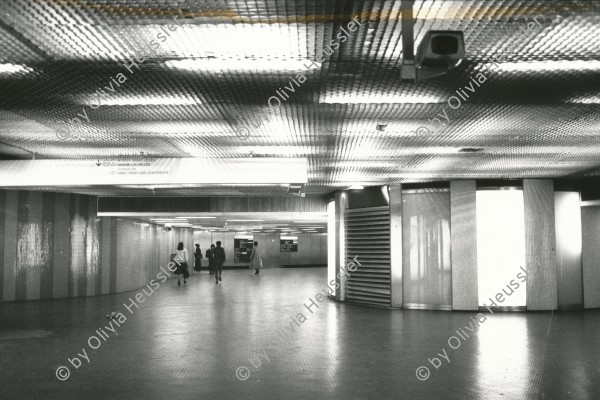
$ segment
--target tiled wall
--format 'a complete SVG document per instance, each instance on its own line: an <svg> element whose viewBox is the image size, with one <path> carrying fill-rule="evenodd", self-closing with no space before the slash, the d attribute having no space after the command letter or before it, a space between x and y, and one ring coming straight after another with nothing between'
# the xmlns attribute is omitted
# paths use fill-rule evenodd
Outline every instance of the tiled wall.
<svg viewBox="0 0 600 400"><path fill-rule="evenodd" d="M178 242L182 240L191 252L192 246L192 236L190 231L174 230L168 233L149 225L106 217L96 217L96 197L71 194L47 193L32 191L12 191L0 190L0 301L11 301L89 296L121 292L142 287L157 275L160 265L166 267L170 254L174 252Z"/></svg>

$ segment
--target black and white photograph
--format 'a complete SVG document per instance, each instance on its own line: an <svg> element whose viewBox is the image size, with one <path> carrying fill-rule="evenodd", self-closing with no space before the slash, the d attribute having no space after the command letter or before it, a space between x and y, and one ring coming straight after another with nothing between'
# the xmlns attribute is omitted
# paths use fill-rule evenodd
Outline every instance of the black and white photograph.
<svg viewBox="0 0 600 400"><path fill-rule="evenodd" d="M0 400L600 400L600 0L0 0Z"/></svg>

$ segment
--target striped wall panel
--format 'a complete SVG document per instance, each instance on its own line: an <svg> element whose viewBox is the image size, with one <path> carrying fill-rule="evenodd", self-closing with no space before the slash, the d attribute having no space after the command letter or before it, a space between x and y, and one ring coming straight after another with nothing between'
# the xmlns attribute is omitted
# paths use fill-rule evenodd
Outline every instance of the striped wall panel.
<svg viewBox="0 0 600 400"><path fill-rule="evenodd" d="M144 285L157 274L160 266L168 265L168 255L174 252L177 241L183 241L188 248L193 248L191 233L176 229L167 233L130 220L120 220L108 217L98 218L96 210L96 197L82 195L25 191L0 190L0 301L15 301L90 296L114 293L138 288Z"/></svg>
<svg viewBox="0 0 600 400"><path fill-rule="evenodd" d="M390 214L388 206L356 209L347 209L345 213L346 219L346 252L347 262L351 262L355 256L360 263L357 270L350 273L346 288L346 299L350 302L363 303L372 305L391 306L390 245Z"/></svg>

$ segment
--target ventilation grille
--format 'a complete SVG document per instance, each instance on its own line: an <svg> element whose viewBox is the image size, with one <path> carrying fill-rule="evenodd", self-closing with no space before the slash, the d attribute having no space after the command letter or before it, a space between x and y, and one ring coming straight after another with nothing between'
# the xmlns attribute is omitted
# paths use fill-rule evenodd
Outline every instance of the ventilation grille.
<svg viewBox="0 0 600 400"><path fill-rule="evenodd" d="M390 306L391 289L390 276L390 237L389 206L367 208L346 210L346 245L347 263L357 256L357 260L361 263L356 271L351 273L347 283L346 294L347 301L382 306Z"/></svg>

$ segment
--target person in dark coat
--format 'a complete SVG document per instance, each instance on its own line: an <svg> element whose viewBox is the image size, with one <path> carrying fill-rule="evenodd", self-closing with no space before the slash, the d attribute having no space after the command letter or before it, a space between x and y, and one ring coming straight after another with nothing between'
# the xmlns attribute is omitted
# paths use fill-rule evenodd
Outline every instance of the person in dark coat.
<svg viewBox="0 0 600 400"><path fill-rule="evenodd" d="M195 259L194 270L200 272L201 270L201 260L203 257L201 249L199 244L195 244L195 249L194 253Z"/></svg>
<svg viewBox="0 0 600 400"><path fill-rule="evenodd" d="M210 275L214 275L214 251L215 245L213 244L211 244L210 248L206 250L206 258L208 259L209 263L209 267Z"/></svg>
<svg viewBox="0 0 600 400"><path fill-rule="evenodd" d="M213 251L214 267L216 281L217 285L222 279L221 276L223 263L225 262L226 258L224 249L221 246L221 241L216 241L216 247Z"/></svg>

